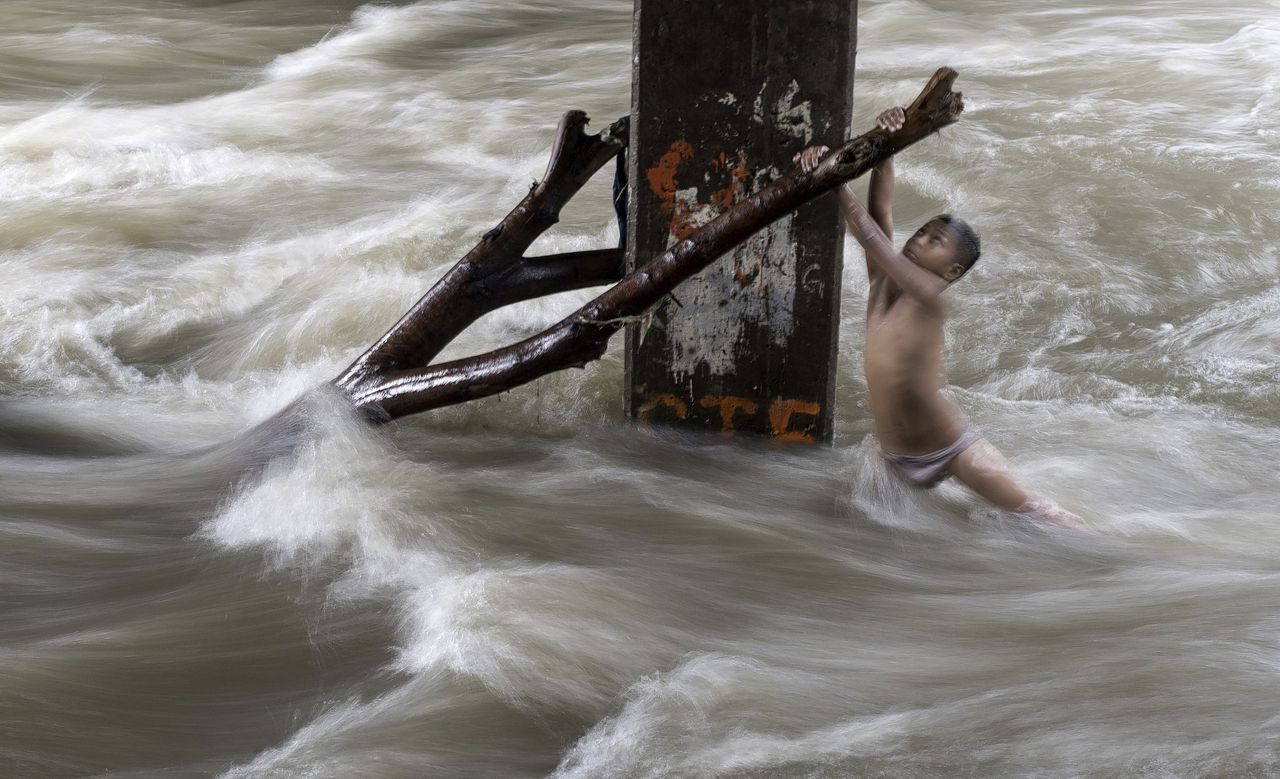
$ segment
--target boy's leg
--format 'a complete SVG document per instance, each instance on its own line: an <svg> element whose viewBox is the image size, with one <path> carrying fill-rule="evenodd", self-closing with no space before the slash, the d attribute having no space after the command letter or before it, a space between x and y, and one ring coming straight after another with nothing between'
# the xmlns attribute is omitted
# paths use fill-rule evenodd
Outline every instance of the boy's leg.
<svg viewBox="0 0 1280 779"><path fill-rule="evenodd" d="M998 450L984 439L980 439L954 459L949 466L950 473L958 481L997 508L1029 518L1078 529L1093 529L1087 521L1049 501L1038 499L1026 492L1017 481L1007 463Z"/></svg>
<svg viewBox="0 0 1280 779"><path fill-rule="evenodd" d="M1006 511L1017 511L1025 507L1032 498L1016 481L1007 463L998 450L984 439L980 439L954 458L949 465L950 472L954 478L991 504Z"/></svg>

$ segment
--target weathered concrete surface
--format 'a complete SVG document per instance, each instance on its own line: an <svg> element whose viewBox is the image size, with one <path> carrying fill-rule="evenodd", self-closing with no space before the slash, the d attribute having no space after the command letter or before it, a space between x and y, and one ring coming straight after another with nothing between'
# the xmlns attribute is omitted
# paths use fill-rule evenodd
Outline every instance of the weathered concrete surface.
<svg viewBox="0 0 1280 779"><path fill-rule="evenodd" d="M798 150L814 142L835 146L849 136L856 30L856 3L825 0L707 0L636 0L628 237L628 267L641 264L781 175ZM728 432L757 432L800 441L830 441L842 241L834 198L823 198L778 222L679 287L648 322L631 326L627 334L627 409L642 422L686 425Z"/></svg>

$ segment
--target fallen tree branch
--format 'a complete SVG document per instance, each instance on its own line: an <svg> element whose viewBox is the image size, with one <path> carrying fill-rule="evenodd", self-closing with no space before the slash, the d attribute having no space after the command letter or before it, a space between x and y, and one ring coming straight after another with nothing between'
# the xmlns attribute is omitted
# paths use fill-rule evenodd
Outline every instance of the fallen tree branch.
<svg viewBox="0 0 1280 779"><path fill-rule="evenodd" d="M461 328L456 323L486 306L456 289L508 274L524 281L504 291L501 282L485 297L493 308L498 301L523 299L512 291L518 286L533 294L542 289L559 290L568 274L562 267L547 276L560 280L539 285L528 263L521 265L519 254L532 242L527 233L551 226L519 214L534 193L504 220L494 241L506 240L522 248L472 260L485 244L472 251L388 334L337 381L358 407L377 419L388 420L509 390L554 371L581 366L603 355L609 339L625 322L643 314L677 286L758 231L816 197L866 172L878 163L957 120L963 108L962 96L950 90L958 74L947 67L937 71L905 113L904 125L896 131L874 129L829 152L814 170L805 173L796 167L764 189L738 203L626 277L556 325L518 343L483 354L431 366L427 364ZM564 199L547 198L558 209L585 181L565 175L564 170L595 172L616 148L616 124L593 141L580 133L586 116L571 112L562 123L545 184ZM609 264L613 257L588 252L580 259ZM462 299L462 313L435 310ZM565 184L550 184L557 171ZM566 130L566 124L576 127L579 137ZM431 331L431 323L440 323L442 331ZM485 273L473 269L483 263Z"/></svg>
<svg viewBox="0 0 1280 779"><path fill-rule="evenodd" d="M620 247L527 258L503 274L496 285L482 279L467 293L482 298L494 308L557 293L620 281L625 275L625 252Z"/></svg>
<svg viewBox="0 0 1280 779"><path fill-rule="evenodd" d="M443 277L392 328L333 382L350 396L371 384L379 383L388 372L427 364L454 338L477 319L497 307L520 299L507 294L499 304L490 295L501 287L499 280L526 262L537 265L539 260L526 261L523 254L542 233L558 222L560 210L599 169L627 145L626 123L620 120L596 136L582 132L589 119L582 111L570 111L561 119L544 180L535 183L521 202ZM515 281L532 290L537 287L527 278L536 271L515 274ZM541 294L562 290L548 283ZM615 279L603 278L598 284Z"/></svg>

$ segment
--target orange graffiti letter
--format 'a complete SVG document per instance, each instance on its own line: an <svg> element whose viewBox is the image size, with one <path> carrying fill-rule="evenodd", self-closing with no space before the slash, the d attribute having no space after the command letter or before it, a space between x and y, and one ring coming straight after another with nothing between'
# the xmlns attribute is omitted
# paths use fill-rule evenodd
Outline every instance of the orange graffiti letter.
<svg viewBox="0 0 1280 779"><path fill-rule="evenodd" d="M813 402L802 401L777 397L772 403L769 410L770 423L772 432L777 439L785 441L814 442L814 435L806 430L790 430L792 414L801 414L816 417L820 414L821 408L820 404Z"/></svg>
<svg viewBox="0 0 1280 779"><path fill-rule="evenodd" d="M678 419L686 419L688 412L688 407L682 400L670 393L659 393L651 396L638 410L638 418L645 423L651 423L654 410L660 406L665 406L671 408Z"/></svg>
<svg viewBox="0 0 1280 779"><path fill-rule="evenodd" d="M734 431L733 420L734 416L739 410L753 416L758 410L758 404L745 398L733 396L724 396L706 395L701 398L700 405L704 408L711 408L718 407L722 423L722 431L728 433Z"/></svg>

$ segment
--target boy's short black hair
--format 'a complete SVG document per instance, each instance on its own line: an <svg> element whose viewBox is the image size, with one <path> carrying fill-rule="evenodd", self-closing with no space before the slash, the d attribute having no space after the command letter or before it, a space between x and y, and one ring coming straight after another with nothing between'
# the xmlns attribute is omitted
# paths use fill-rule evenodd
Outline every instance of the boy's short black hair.
<svg viewBox="0 0 1280 779"><path fill-rule="evenodd" d="M963 219L949 214L942 214L934 218L950 227L956 234L957 238L956 261L964 267L966 273L979 259L981 252L980 239L969 223Z"/></svg>

